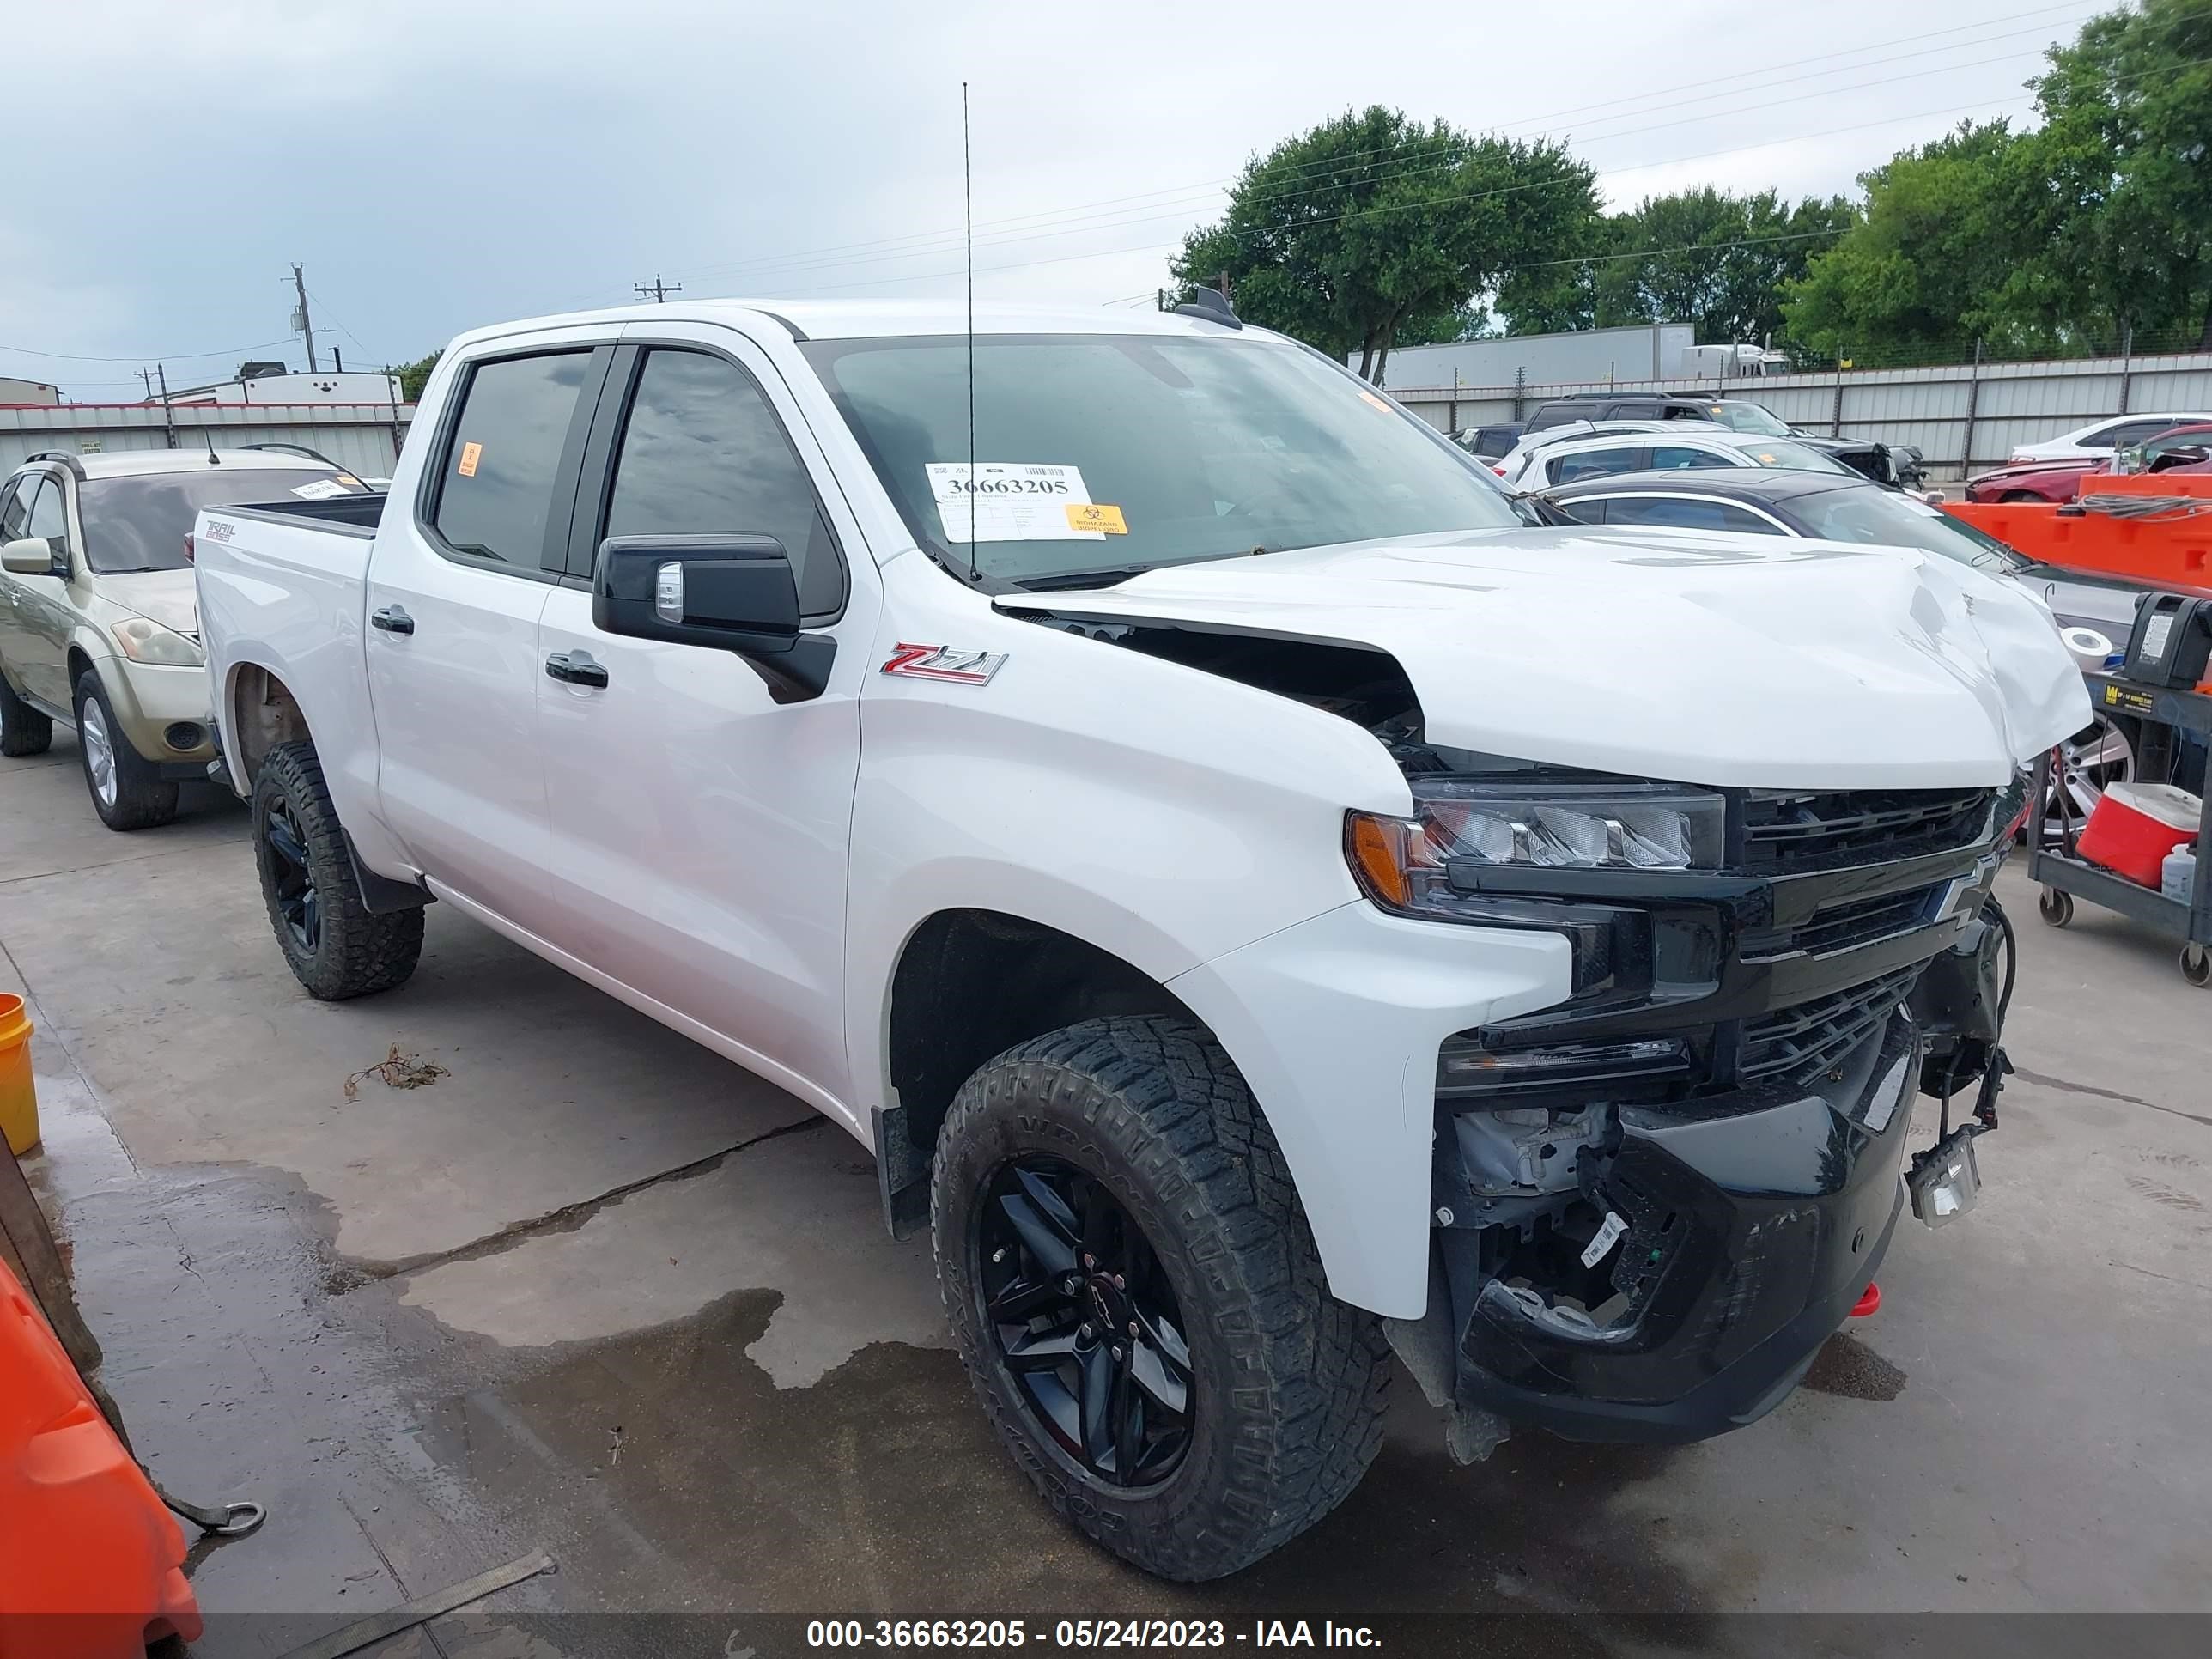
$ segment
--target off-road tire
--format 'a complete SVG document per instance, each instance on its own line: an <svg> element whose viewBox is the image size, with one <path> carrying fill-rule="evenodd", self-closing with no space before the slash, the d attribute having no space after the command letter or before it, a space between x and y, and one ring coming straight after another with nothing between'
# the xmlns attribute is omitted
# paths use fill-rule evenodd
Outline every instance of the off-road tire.
<svg viewBox="0 0 2212 1659"><path fill-rule="evenodd" d="M1018 1046L982 1066L962 1087L940 1131L933 1176L933 1225L940 1290L966 1368L997 1432L1048 1502L1085 1534L1148 1571L1181 1582L1215 1579L1250 1565L1319 1521L1353 1491L1379 1449L1389 1370L1387 1342L1376 1316L1332 1298L1284 1158L1237 1069L1211 1036L1182 1019L1133 1017L1085 1020ZM1196 1421L1180 1465L1155 1486L1115 1487L1082 1470L1041 1427L982 1311L978 1249L981 1206L997 1170L1032 1154L1064 1161L1099 1179L1145 1232L1174 1290L1188 1328Z"/></svg>
<svg viewBox="0 0 2212 1659"><path fill-rule="evenodd" d="M176 818L179 788L176 781L161 778L157 765L141 757L122 732L96 671L88 668L76 683L74 702L78 727L81 768L95 811L108 829L125 833L164 825ZM115 773L113 803L103 800L94 776L91 750L83 739L87 704L97 704Z"/></svg>
<svg viewBox="0 0 2212 1659"><path fill-rule="evenodd" d="M421 908L373 914L362 903L352 862L313 745L307 741L277 744L264 757L256 778L250 809L258 872L274 933L292 972L310 994L321 1000L340 1000L393 989L411 976L422 950L424 918ZM277 893L275 854L267 832L271 807L281 803L289 811L307 850L319 907L319 937L312 953L302 947L283 920Z"/></svg>
<svg viewBox="0 0 2212 1659"><path fill-rule="evenodd" d="M26 703L7 684L4 676L0 676L0 757L27 757L44 753L49 749L53 733L51 718Z"/></svg>

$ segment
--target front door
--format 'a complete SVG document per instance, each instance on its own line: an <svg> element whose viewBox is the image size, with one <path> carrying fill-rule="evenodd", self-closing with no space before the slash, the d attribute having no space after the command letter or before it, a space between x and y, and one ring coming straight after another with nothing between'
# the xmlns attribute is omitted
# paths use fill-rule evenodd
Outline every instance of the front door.
<svg viewBox="0 0 2212 1659"><path fill-rule="evenodd" d="M842 1012L846 854L859 750L858 696L878 601L860 538L836 495L814 487L828 471L772 365L748 340L725 328L633 325L611 370L586 459L569 582L550 592L541 622L541 657L588 655L604 684L539 676L538 696L554 877L568 950L702 1026L818 1105L849 1099ZM828 690L811 699L781 702L747 661L727 650L610 635L594 627L585 574L604 536L687 533L774 535L792 556L810 629L833 635L840 648Z"/></svg>
<svg viewBox="0 0 2212 1659"><path fill-rule="evenodd" d="M545 787L538 749L538 626L566 542L575 456L611 349L586 345L480 360L461 368L412 515L388 513L375 542L368 582L365 651L380 750L379 789L384 816L426 875L514 923L539 934L547 927Z"/></svg>

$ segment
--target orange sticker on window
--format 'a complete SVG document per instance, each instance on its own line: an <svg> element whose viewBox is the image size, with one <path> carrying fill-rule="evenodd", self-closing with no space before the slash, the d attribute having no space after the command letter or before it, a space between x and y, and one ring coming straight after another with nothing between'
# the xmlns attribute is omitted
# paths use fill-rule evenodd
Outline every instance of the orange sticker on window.
<svg viewBox="0 0 2212 1659"><path fill-rule="evenodd" d="M461 447L457 470L461 477L474 477L477 469L482 448L481 443L471 441L464 444Z"/></svg>
<svg viewBox="0 0 2212 1659"><path fill-rule="evenodd" d="M1127 531L1122 511L1118 506L1088 503L1067 503L1064 508L1069 526L1073 531L1112 534L1127 534Z"/></svg>
<svg viewBox="0 0 2212 1659"><path fill-rule="evenodd" d="M1391 405L1384 399L1372 392L1362 390L1358 394L1362 400L1376 409L1384 412L1390 412Z"/></svg>

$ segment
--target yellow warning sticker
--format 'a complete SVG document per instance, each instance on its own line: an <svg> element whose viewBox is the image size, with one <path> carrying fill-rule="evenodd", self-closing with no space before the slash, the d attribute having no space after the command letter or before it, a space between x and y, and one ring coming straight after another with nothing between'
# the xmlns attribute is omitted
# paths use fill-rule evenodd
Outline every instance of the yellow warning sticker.
<svg viewBox="0 0 2212 1659"><path fill-rule="evenodd" d="M1122 512L1118 506L1091 503L1066 503L1064 508L1069 527L1077 532L1125 535L1127 532Z"/></svg>
<svg viewBox="0 0 2212 1659"><path fill-rule="evenodd" d="M482 451L482 443L471 441L465 443L461 447L457 470L461 477L474 477L477 471Z"/></svg>

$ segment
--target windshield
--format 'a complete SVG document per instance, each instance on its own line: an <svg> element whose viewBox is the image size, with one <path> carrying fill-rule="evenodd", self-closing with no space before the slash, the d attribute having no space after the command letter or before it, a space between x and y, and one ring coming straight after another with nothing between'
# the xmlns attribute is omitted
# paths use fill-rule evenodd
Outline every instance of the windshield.
<svg viewBox="0 0 2212 1659"><path fill-rule="evenodd" d="M1779 441L1735 446L1752 465L1794 471L1826 471L1856 477L1861 476L1828 453L1793 441Z"/></svg>
<svg viewBox="0 0 2212 1659"><path fill-rule="evenodd" d="M1808 535L1825 540L1916 547L1978 568L2002 573L2013 573L2026 562L2002 543L1949 514L1910 496L1869 484L1866 487L1826 490L1795 498L1787 505Z"/></svg>
<svg viewBox="0 0 2212 1659"><path fill-rule="evenodd" d="M89 479L79 484L79 511L84 534L84 555L92 573L105 574L187 568L185 543L200 508L368 493L353 477L333 469L302 467L242 469L228 465L199 471Z"/></svg>
<svg viewBox="0 0 2212 1659"><path fill-rule="evenodd" d="M968 568L972 501L975 564L982 574L1017 584L1391 536L1517 527L1522 521L1486 469L1329 362L1297 349L1257 340L1067 334L980 337L974 342L974 483L969 489L969 342L960 336L812 342L803 347L917 541L951 566Z"/></svg>
<svg viewBox="0 0 2212 1659"><path fill-rule="evenodd" d="M1771 436L1788 436L1790 428L1762 406L1753 403L1724 401L1711 405L1711 418L1739 432Z"/></svg>

